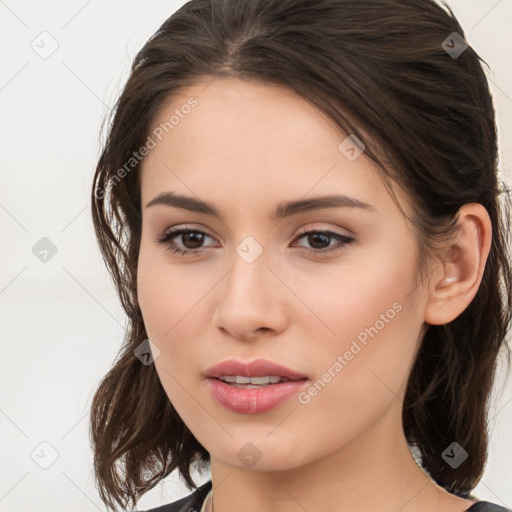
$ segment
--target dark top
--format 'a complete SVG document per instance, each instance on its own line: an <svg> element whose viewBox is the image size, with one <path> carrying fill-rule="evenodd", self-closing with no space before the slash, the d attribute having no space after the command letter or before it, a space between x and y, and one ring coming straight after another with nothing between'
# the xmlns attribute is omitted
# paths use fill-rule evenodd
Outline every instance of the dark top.
<svg viewBox="0 0 512 512"><path fill-rule="evenodd" d="M202 506L206 496L212 487L212 482L210 479L209 481L197 488L190 494L172 503L141 512L189 512L193 509L198 512ZM503 507L496 504L485 501L479 501L468 508L466 512L512 512L512 510Z"/></svg>

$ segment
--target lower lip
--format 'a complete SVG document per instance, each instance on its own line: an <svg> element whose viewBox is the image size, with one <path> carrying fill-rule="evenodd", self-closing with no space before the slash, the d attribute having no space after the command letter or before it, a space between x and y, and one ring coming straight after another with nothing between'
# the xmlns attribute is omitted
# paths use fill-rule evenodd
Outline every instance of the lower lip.
<svg viewBox="0 0 512 512"><path fill-rule="evenodd" d="M265 412L275 408L281 405L292 396L301 391L306 385L309 380L305 379L290 381L270 385L259 388L252 388L246 389L232 386L220 380L212 378L207 378L207 385L214 398L223 406L235 412L247 414L257 414Z"/></svg>

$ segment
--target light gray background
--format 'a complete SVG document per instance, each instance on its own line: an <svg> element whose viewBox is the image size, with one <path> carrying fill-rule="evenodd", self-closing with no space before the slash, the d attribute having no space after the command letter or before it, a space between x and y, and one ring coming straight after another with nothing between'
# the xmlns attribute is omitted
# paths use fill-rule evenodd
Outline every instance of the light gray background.
<svg viewBox="0 0 512 512"><path fill-rule="evenodd" d="M0 156L1 160L0 195L0 342L0 511L86 511L105 510L93 483L88 435L88 415L92 396L101 377L108 371L122 341L125 319L97 249L90 217L89 197L94 169L99 153L100 124L127 78L129 66L137 50L171 13L182 5L182 1L28 1L0 0ZM506 171L506 179L511 182L512 75L509 66L512 43L512 0L452 0L448 2L464 27L468 41L491 66L490 79L498 114L501 165ZM503 371L498 386L503 392L493 404L489 465L476 491L480 497L512 508L512 381L503 382ZM139 510L160 505L189 493L175 473L139 501ZM45 30L58 42L58 50L45 60L30 47ZM31 249L43 237L47 237L57 246L57 253L45 263L36 258ZM53 449L59 456L48 469L42 469L31 457L49 465ZM206 474L197 483L208 480Z"/></svg>

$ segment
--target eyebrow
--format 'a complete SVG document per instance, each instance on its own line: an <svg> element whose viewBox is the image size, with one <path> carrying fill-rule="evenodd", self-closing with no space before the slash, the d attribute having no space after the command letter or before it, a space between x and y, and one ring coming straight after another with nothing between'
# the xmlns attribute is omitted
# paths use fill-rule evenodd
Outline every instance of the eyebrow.
<svg viewBox="0 0 512 512"><path fill-rule="evenodd" d="M371 205L355 198L344 195L328 195L303 199L280 203L271 216L271 220L278 220L302 213L326 208L339 207L347 207L358 208L370 211L378 211ZM190 211L214 216L219 219L223 218L220 212L213 204L191 197L177 194L173 192L165 192L156 196L146 204L146 208L158 205L162 205L180 208Z"/></svg>

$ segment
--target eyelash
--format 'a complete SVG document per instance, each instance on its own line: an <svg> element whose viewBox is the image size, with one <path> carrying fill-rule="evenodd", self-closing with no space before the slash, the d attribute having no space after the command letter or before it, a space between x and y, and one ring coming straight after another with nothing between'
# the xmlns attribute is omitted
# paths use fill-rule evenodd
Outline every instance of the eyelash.
<svg viewBox="0 0 512 512"><path fill-rule="evenodd" d="M198 233L213 238L205 232L198 229L177 228L177 229L168 231L161 236L155 239L156 242L165 245L167 250L171 251L173 253L178 253L182 256L191 256L205 251L205 249L185 250L176 247L176 243L172 239L182 234L191 233ZM325 234L331 238L336 239L343 244L340 246L328 249L310 249L304 248L309 254L317 256L335 251L344 250L345 246L353 242L353 238L330 231L326 230L311 230L307 231L302 231L294 240L294 242L310 234Z"/></svg>

